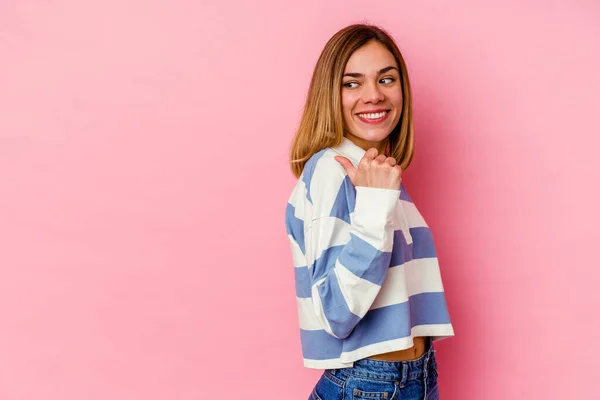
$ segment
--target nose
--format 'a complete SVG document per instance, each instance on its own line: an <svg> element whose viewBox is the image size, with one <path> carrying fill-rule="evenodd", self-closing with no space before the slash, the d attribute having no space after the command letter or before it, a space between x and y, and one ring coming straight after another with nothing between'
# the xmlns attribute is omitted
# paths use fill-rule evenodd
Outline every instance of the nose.
<svg viewBox="0 0 600 400"><path fill-rule="evenodd" d="M374 84L365 85L363 92L363 102L368 103L377 103L383 100L385 97L381 90L381 89L377 83L372 83Z"/></svg>

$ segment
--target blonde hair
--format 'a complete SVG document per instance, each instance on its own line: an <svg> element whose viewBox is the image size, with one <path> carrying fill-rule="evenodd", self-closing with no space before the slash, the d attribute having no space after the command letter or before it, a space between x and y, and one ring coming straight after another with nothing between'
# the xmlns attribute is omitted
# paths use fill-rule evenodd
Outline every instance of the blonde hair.
<svg viewBox="0 0 600 400"><path fill-rule="evenodd" d="M343 122L341 100L342 77L347 63L354 51L372 41L377 41L392 53L398 64L403 97L403 106L400 120L389 136L390 156L394 157L403 170L409 166L413 156L414 140L411 92L407 69L403 57L391 36L381 28L367 24L353 24L337 32L326 44L319 57L312 76L303 113L290 149L290 163L293 174L299 178L307 161L316 153L326 148L339 145L343 139Z"/></svg>

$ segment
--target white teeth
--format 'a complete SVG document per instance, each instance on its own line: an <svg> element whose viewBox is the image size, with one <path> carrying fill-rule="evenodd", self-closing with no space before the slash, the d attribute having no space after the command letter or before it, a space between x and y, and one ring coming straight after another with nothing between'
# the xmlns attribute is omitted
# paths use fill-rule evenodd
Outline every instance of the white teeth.
<svg viewBox="0 0 600 400"><path fill-rule="evenodd" d="M376 113L358 114L361 118L372 119L377 119L382 117L387 114L387 111Z"/></svg>

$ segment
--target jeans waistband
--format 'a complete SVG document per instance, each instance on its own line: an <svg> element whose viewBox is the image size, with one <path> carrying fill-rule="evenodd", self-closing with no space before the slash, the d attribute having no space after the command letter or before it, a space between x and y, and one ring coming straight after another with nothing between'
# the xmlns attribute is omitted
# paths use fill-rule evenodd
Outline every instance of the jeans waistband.
<svg viewBox="0 0 600 400"><path fill-rule="evenodd" d="M366 358L354 362L354 366L340 370L344 373L368 377L370 378L395 380L403 382L407 380L418 379L423 376L427 376L428 367L430 362L435 362L433 355L435 351L432 339L428 336L427 343L427 349L423 355L415 360L405 361L389 361L377 360Z"/></svg>

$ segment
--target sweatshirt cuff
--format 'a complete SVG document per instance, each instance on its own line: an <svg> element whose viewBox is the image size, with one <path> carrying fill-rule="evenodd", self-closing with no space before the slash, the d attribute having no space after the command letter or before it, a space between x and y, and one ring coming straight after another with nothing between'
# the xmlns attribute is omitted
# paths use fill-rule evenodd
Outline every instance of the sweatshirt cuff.
<svg viewBox="0 0 600 400"><path fill-rule="evenodd" d="M393 225L394 216L394 212L400 196L400 189L392 189L376 188L360 186L356 186L356 200L354 212L354 223L367 229L381 229Z"/></svg>

